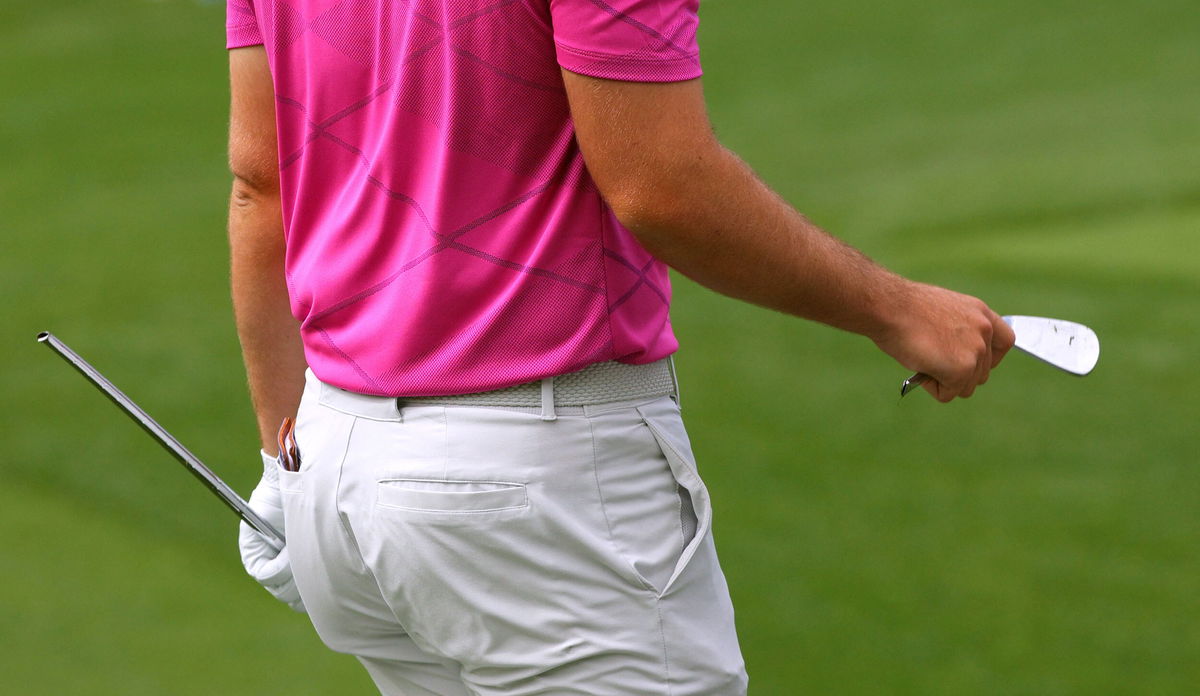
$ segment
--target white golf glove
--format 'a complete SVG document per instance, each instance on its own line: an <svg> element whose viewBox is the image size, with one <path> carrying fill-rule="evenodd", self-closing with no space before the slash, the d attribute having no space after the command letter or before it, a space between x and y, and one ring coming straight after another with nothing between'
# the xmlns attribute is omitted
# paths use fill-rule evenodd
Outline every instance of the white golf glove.
<svg viewBox="0 0 1200 696"><path fill-rule="evenodd" d="M305 609L294 582L287 546L277 552L264 536L242 521L239 530L239 545L241 558L247 573L263 586L274 596L295 611L304 613ZM278 481L278 465L274 457L262 452L264 471L263 477L250 496L248 503L255 512L277 529L284 530L284 518L281 494Z"/></svg>

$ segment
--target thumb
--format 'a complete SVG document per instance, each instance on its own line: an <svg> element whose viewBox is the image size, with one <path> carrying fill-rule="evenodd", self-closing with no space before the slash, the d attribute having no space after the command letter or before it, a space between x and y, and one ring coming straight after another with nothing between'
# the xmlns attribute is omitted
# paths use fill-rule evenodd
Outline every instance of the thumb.
<svg viewBox="0 0 1200 696"><path fill-rule="evenodd" d="M991 351L992 363L991 367L997 366L1014 344L1016 339L1015 333L1011 326L996 314L993 324L993 330L991 342Z"/></svg>

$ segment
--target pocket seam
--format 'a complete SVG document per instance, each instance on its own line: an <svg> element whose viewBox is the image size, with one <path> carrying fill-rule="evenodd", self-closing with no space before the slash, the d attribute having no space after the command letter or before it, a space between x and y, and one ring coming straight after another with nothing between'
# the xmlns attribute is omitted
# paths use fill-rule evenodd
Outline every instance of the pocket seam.
<svg viewBox="0 0 1200 696"><path fill-rule="evenodd" d="M382 508L430 514L459 515L468 515L518 510L528 508L529 502L527 486L521 483L506 481L457 480L437 479L386 478L376 480L376 498L375 505ZM521 499L519 503L494 507L470 509L456 509L417 507L380 500L379 491L388 490L407 491L420 494L443 495L461 495L444 491L411 489L407 489L397 486L385 486L385 484L394 482L448 483L483 484L496 484L504 487L485 491L475 491L475 493L486 493L509 494L519 490Z"/></svg>
<svg viewBox="0 0 1200 696"><path fill-rule="evenodd" d="M524 488L525 484L518 482L494 480L442 479L399 477L377 478L377 483L405 482L424 483L444 483L467 484L488 484L492 485L503 486L507 489L520 488ZM496 490L505 490L503 489L493 489Z"/></svg>
<svg viewBox="0 0 1200 696"><path fill-rule="evenodd" d="M298 493L302 492L302 486L303 472L286 470L276 464L277 470L279 475L278 480L281 493Z"/></svg>
<svg viewBox="0 0 1200 696"><path fill-rule="evenodd" d="M639 407L638 411L642 419L669 460L673 457L694 481L697 487L694 491L679 480L679 475L675 474L677 482L692 496L693 506L697 520L697 528L691 541L686 545L674 571L658 595L661 598L666 596L674 586L678 578L687 568L699 550L704 538L711 534L712 514L711 501L705 484L694 464L689 458L682 456L675 446L668 440L662 430L653 423L650 415ZM703 504L703 509L696 504L698 497Z"/></svg>
<svg viewBox="0 0 1200 696"><path fill-rule="evenodd" d="M624 564L624 569L631 574L631 578L646 592L655 597L659 597L659 591L637 568L635 563L627 557L616 541L604 496L603 487L600 480L597 462L598 456L594 422L589 418L588 422L590 435L592 443L592 470L598 501L598 506L605 523L606 537L608 544L617 558Z"/></svg>

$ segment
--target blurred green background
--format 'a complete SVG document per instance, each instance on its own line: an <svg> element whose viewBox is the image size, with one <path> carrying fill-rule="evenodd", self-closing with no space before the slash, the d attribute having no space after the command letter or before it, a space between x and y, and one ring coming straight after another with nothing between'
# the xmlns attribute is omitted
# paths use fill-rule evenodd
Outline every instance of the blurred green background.
<svg viewBox="0 0 1200 696"><path fill-rule="evenodd" d="M755 694L1193 694L1200 683L1200 374L1200 16L1194 0L1067 0L799 2L792 0L705 0L701 38L712 117L723 140L810 217L899 272L980 295L1002 312L1059 316L1092 325L1104 343L1099 368L1081 381L1014 354L972 400L942 406L921 393L897 403L904 372L862 339L739 304L677 279L675 316L685 415L717 508L716 529ZM0 291L4 307L0 362L0 694L372 694L355 661L323 649L302 616L292 615L244 576L235 552L235 519L96 392L33 339L50 328L93 362L238 489L247 493L259 474L254 435L227 298L224 139L227 97L222 5L188 0L0 4Z"/></svg>

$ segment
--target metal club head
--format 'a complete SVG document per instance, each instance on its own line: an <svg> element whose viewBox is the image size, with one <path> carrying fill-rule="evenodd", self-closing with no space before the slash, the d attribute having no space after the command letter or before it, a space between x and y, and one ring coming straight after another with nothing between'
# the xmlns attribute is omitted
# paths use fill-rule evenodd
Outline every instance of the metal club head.
<svg viewBox="0 0 1200 696"><path fill-rule="evenodd" d="M1016 337L1015 347L1032 356L1068 373L1080 376L1089 374L1095 367L1098 361L1100 349L1098 337L1092 329L1079 323L1052 318L1018 315L1009 315L1001 317L1013 330ZM925 373L915 373L901 384L901 398L931 378Z"/></svg>
<svg viewBox="0 0 1200 696"><path fill-rule="evenodd" d="M1081 376L1089 374L1098 362L1100 350L1099 340L1093 329L1081 324L1064 320L1042 317L1010 315L1002 317L1013 329L1016 336L1015 347L1053 366L1070 373Z"/></svg>

